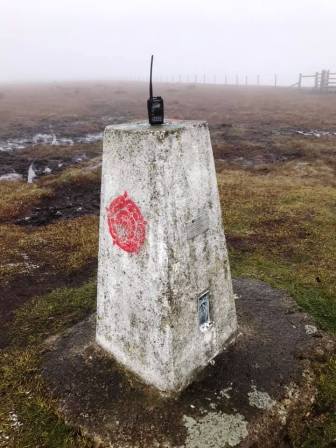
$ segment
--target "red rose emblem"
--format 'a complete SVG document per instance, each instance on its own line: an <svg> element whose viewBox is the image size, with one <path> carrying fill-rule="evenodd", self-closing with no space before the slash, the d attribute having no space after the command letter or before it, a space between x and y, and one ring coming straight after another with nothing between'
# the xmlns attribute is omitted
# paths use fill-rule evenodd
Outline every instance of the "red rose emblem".
<svg viewBox="0 0 336 448"><path fill-rule="evenodd" d="M112 200L112 201L107 209L107 216L109 231L113 239L113 243L118 245L122 249L128 252L135 253L139 251L145 241L146 227L146 222L144 219L138 206L128 197L127 192L121 195Z"/></svg>

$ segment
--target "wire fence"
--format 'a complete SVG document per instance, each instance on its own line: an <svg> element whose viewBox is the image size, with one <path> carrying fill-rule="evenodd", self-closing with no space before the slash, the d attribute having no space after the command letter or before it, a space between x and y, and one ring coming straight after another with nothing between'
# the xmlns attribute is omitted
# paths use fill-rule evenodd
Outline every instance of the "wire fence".
<svg viewBox="0 0 336 448"><path fill-rule="evenodd" d="M154 82L171 83L211 84L217 84L231 86L258 86L279 87L279 78L278 74L267 76L256 75L254 76L242 75L238 74L221 76L205 74L199 75L200 74L186 75L178 74L180 75L162 76L158 75L154 76ZM127 79L130 81L148 81L148 77L144 76L139 76L135 78L131 77Z"/></svg>

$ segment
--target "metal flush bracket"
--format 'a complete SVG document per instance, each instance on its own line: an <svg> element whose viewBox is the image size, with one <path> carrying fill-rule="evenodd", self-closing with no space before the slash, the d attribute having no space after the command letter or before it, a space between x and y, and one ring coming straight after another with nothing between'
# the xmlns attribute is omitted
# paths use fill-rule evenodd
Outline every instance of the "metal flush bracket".
<svg viewBox="0 0 336 448"><path fill-rule="evenodd" d="M205 290L198 298L198 321L200 330L203 332L209 329L213 324L210 320L210 307L209 303L210 299L210 294L209 290Z"/></svg>

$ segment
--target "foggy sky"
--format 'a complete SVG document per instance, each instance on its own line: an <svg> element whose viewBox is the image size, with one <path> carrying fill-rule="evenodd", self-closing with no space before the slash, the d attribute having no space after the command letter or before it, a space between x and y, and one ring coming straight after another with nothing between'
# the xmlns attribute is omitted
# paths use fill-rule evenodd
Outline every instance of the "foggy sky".
<svg viewBox="0 0 336 448"><path fill-rule="evenodd" d="M324 68L336 69L336 0L172 0L168 1L158 0L0 0L0 82L94 79L147 78L150 54L155 54L155 79L171 80L180 78L193 80L196 74L201 81L205 73L208 81L223 81L226 73L232 82L238 73L242 80L247 75L251 84L259 73L263 82L272 82L273 74L277 73L281 84L295 83L299 72L313 73Z"/></svg>

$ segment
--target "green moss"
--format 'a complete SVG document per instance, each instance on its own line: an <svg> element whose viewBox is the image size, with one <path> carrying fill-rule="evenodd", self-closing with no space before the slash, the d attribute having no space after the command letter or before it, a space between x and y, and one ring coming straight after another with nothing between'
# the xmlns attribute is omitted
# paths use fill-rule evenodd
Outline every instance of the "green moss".
<svg viewBox="0 0 336 448"><path fill-rule="evenodd" d="M16 310L14 322L11 325L11 339L13 344L20 345L35 344L42 341L50 335L54 334L68 327L81 320L89 314L95 311L96 301L96 281L93 280L77 288L67 288L57 289L44 296L37 297Z"/></svg>
<svg viewBox="0 0 336 448"><path fill-rule="evenodd" d="M42 345L43 340L73 325L95 310L96 296L96 282L92 280L77 288L67 288L57 289L47 295L34 298L31 302L25 304L16 311L14 320L11 324L11 347L2 353L0 361L0 446L15 448L32 448L39 447L58 448L79 447L88 448L92 446L91 442L83 437L67 425L55 412L56 406L45 387L40 374L40 364Z"/></svg>
<svg viewBox="0 0 336 448"><path fill-rule="evenodd" d="M9 222L21 216L33 206L37 205L43 198L50 197L52 193L50 189L34 184L29 184L21 182L0 182L0 222Z"/></svg>
<svg viewBox="0 0 336 448"><path fill-rule="evenodd" d="M322 371L320 375L319 381L319 385L318 406L320 406L320 410L324 411L328 409L332 409L336 414L336 356L330 359L326 367Z"/></svg>
<svg viewBox="0 0 336 448"><path fill-rule="evenodd" d="M43 271L44 275L59 275L68 276L79 272L84 269L91 263L95 262L97 258L98 242L98 216L87 215L81 217L65 220L61 220L46 226L37 227L30 229L14 225L0 225L0 253L4 254L0 264L0 282L15 282L19 276L37 276Z"/></svg>
<svg viewBox="0 0 336 448"><path fill-rule="evenodd" d="M336 434L336 359L334 356L326 365L321 368L317 385L318 391L317 400L313 408L309 419L304 415L295 416L293 421L289 424L289 435L293 448L330 448L335 446Z"/></svg>
<svg viewBox="0 0 336 448"><path fill-rule="evenodd" d="M18 441L17 447L36 446L45 446L49 448L64 448L77 446L80 447L89 447L93 445L88 441L85 441L80 435L64 423L64 421L58 417L52 412L44 407L41 403L36 402L31 404L25 405L18 411L24 428L30 428L20 432L20 437Z"/></svg>
<svg viewBox="0 0 336 448"><path fill-rule="evenodd" d="M39 373L39 362L40 356L37 348L28 348L24 350L10 350L3 354L0 360L0 446L8 448L34 448L38 447L59 448L65 448L76 447L89 448L93 446L91 442L87 440L67 425L55 412L55 406L45 389Z"/></svg>
<svg viewBox="0 0 336 448"><path fill-rule="evenodd" d="M281 168L270 176L262 176L242 171L225 171L219 175L220 191L231 265L233 275L250 277L259 279L285 291L296 300L297 304L313 317L320 328L336 334L336 257L335 214L336 190L325 166L315 163L314 167L306 166L299 172L289 165L285 176ZM289 423L288 436L292 448L325 448L335 446L336 434L336 362L334 358L322 369L317 382L318 393L317 400L308 416L305 411L297 413Z"/></svg>
<svg viewBox="0 0 336 448"><path fill-rule="evenodd" d="M319 419L319 421L313 425L305 428L304 436L305 440L302 440L299 436L297 441L293 441L293 448L331 448L335 446L336 432L336 416L330 415Z"/></svg>
<svg viewBox="0 0 336 448"><path fill-rule="evenodd" d="M60 173L41 178L40 183L43 187L47 187L48 189L52 191L58 188L66 186L77 186L75 187L83 186L88 187L88 185L95 185L100 183L101 172L99 167L92 170L81 167L70 167Z"/></svg>
<svg viewBox="0 0 336 448"><path fill-rule="evenodd" d="M329 287L320 286L314 277L311 283L315 282L316 286L309 286L310 280L301 277L302 274L298 268L291 263L283 261L255 253L242 255L234 251L230 251L230 256L232 272L234 276L245 276L259 279L268 283L274 287L285 290L289 295L295 299L299 306L311 315L322 329L336 333L336 302L335 298L329 291Z"/></svg>
<svg viewBox="0 0 336 448"><path fill-rule="evenodd" d="M322 328L336 333L336 273L334 267L336 263L335 214L336 189L324 185L310 184L307 180L285 177L281 174L268 177L237 171L233 172L227 171L224 176L220 176L220 186L225 226L229 244L231 265L234 275L249 276L263 280L276 287L284 289L296 300L299 305L311 314Z"/></svg>

